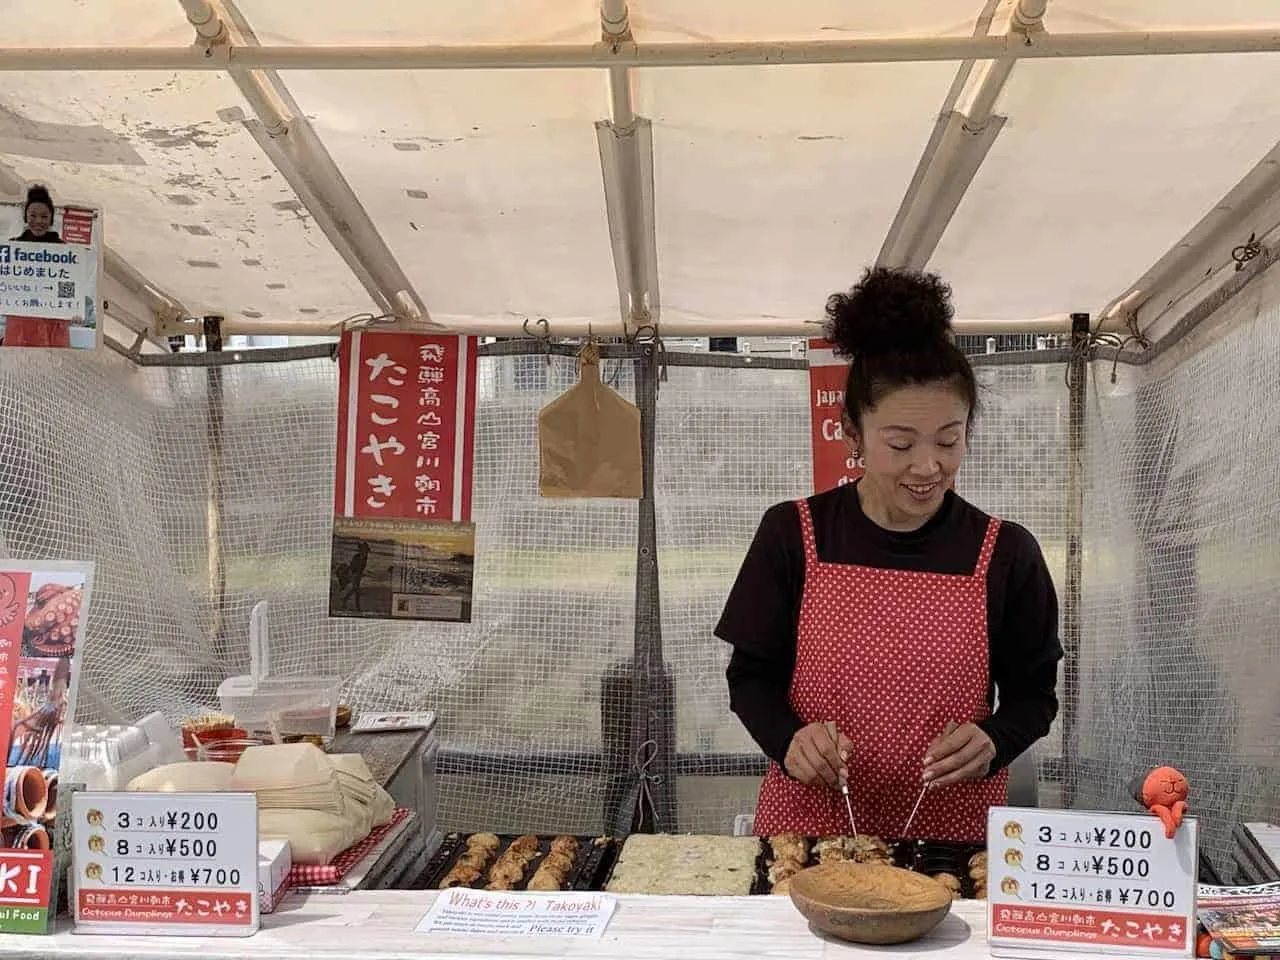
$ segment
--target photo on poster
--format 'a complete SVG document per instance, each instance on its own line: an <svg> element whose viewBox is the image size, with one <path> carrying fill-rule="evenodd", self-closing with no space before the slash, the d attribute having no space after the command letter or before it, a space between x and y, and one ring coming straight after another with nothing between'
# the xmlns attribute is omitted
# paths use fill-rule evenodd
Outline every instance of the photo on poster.
<svg viewBox="0 0 1280 960"><path fill-rule="evenodd" d="M86 582L85 574L68 571L46 572L34 571L31 576L22 636L22 652L25 657L66 657L75 653L81 622L81 612Z"/></svg>
<svg viewBox="0 0 1280 960"><path fill-rule="evenodd" d="M0 827L4 848L14 849L48 850L52 847L59 796L58 789L62 736L67 717L68 700L70 693L70 660L66 658L23 658L19 662L12 714L13 723L3 791L3 819Z"/></svg>
<svg viewBox="0 0 1280 960"><path fill-rule="evenodd" d="M459 622L471 621L475 546L475 527L469 523L427 522L404 520L369 520L335 516L332 543L329 616L374 619Z"/></svg>
<svg viewBox="0 0 1280 960"><path fill-rule="evenodd" d="M102 251L102 229L100 211L89 207L62 205L46 188L31 184L24 196L0 200L0 348L29 347L95 349L99 342L99 300Z"/></svg>

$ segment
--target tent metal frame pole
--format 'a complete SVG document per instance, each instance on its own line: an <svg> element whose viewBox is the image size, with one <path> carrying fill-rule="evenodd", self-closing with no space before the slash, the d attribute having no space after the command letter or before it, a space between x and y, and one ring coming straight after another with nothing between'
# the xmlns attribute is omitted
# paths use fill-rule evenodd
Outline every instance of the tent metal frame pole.
<svg viewBox="0 0 1280 960"><path fill-rule="evenodd" d="M222 367L210 366L205 370L206 392L207 489L206 506L206 529L209 601L210 605L209 640L215 656L222 660L230 655L226 644L225 611L227 583L225 553L225 462L224 439L225 403ZM223 348L222 317L211 315L203 318L204 350L209 353L220 353Z"/></svg>
<svg viewBox="0 0 1280 960"><path fill-rule="evenodd" d="M1007 119L994 113L995 106L1016 64L1016 59L1008 57L986 62L965 106L957 106L953 99L962 94L975 66L972 62L963 63L952 89L877 258L878 265L923 269L928 263ZM1017 0L1006 35L1030 44L1042 30L1048 0ZM991 22L985 11L977 26L983 37Z"/></svg>
<svg viewBox="0 0 1280 960"><path fill-rule="evenodd" d="M622 337L639 332L628 329L620 317L527 318L501 317L478 319L435 315L431 328L403 323L380 325L376 328L503 338ZM822 325L820 319L745 318L708 320L667 317L659 323L657 331L663 338L724 336L729 337L790 337L805 338L822 336ZM1071 329L1070 313L1033 318L959 318L952 323L956 335L1046 334L1068 334ZM343 328L344 320L281 320L226 317L223 331L228 335L338 336ZM166 335L200 335L199 322L169 324L160 332ZM1112 326L1102 325L1102 330L1122 329L1118 318Z"/></svg>
<svg viewBox="0 0 1280 960"><path fill-rule="evenodd" d="M257 119L241 121L334 248L364 287L380 312L410 322L430 322L426 308L369 215L303 113L298 108L277 73L269 69L247 67L231 59L225 69ZM197 35L197 47L218 60L220 51L256 49L256 37L229 0L222 2L233 22L229 25L210 0L178 0Z"/></svg>
<svg viewBox="0 0 1280 960"><path fill-rule="evenodd" d="M657 323L659 311L656 229L654 207L652 132L650 121L636 116L632 94L632 71L626 66L613 66L607 70L610 110L610 119L596 124L621 315L626 333ZM633 42L627 0L601 0L601 39L615 47Z"/></svg>
<svg viewBox="0 0 1280 960"><path fill-rule="evenodd" d="M603 69L613 67L653 68L844 63L936 62L946 61L1197 55L1280 51L1280 31L1273 27L1077 33L1039 33L1030 41L1018 36L970 37L875 37L837 40L719 41L614 44L450 45L259 45L92 47L0 47L0 71L166 71L251 69L274 70Z"/></svg>
<svg viewBox="0 0 1280 960"><path fill-rule="evenodd" d="M633 731L633 761L640 788L635 821L638 832L677 832L676 783L674 765L676 738L674 723L674 678L666 668L663 650L655 493L656 465L656 424L660 362L655 344L644 347L642 358L635 362L637 405L641 413L642 495L638 508L633 669L637 727Z"/></svg>
<svg viewBox="0 0 1280 960"><path fill-rule="evenodd" d="M1061 688L1063 692L1060 712L1064 771L1062 786L1063 807L1072 808L1076 796L1078 763L1077 722L1079 712L1083 561L1085 440L1087 391L1091 334L1089 314L1073 314L1072 349L1067 378L1068 392L1066 547L1065 589L1062 606L1062 640L1064 651Z"/></svg>

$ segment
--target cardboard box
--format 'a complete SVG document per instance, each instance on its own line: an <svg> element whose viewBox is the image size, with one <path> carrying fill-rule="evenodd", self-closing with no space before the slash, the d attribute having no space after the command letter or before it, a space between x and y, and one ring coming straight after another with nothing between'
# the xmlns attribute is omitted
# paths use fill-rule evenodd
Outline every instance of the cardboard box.
<svg viewBox="0 0 1280 960"><path fill-rule="evenodd" d="M288 892L288 880L292 866L291 849L286 840L269 839L259 841L258 864L258 888L259 910L262 915L271 913Z"/></svg>

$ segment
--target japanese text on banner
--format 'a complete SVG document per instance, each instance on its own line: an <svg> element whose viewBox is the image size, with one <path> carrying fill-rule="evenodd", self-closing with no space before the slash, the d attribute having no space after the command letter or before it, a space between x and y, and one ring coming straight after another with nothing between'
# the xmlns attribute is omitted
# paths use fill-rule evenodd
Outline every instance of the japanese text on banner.
<svg viewBox="0 0 1280 960"><path fill-rule="evenodd" d="M390 332L355 331L344 334L340 355L339 425L335 513L342 517L464 522L470 520L476 353L474 338Z"/></svg>
<svg viewBox="0 0 1280 960"><path fill-rule="evenodd" d="M810 339L808 349L812 455L814 493L820 493L857 480L863 472L861 461L853 456L843 433L844 389L849 367L847 362L834 355L832 344L822 339Z"/></svg>

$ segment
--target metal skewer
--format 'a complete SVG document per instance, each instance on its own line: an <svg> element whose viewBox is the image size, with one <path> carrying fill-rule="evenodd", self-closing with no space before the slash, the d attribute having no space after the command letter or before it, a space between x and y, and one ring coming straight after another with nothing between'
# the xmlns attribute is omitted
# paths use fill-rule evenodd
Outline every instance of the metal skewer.
<svg viewBox="0 0 1280 960"><path fill-rule="evenodd" d="M839 788L844 800L851 830L851 836L856 838L858 834L846 775L841 772ZM825 724L827 730L838 750L839 746L839 737L837 728L835 723L830 721ZM842 757L842 767L844 761Z"/></svg>
<svg viewBox="0 0 1280 960"><path fill-rule="evenodd" d="M903 839L908 839L910 827L917 813L926 794L930 788L931 782L925 782L904 828L902 834ZM943 737L948 736L958 728L954 722L948 722L943 733Z"/></svg>

